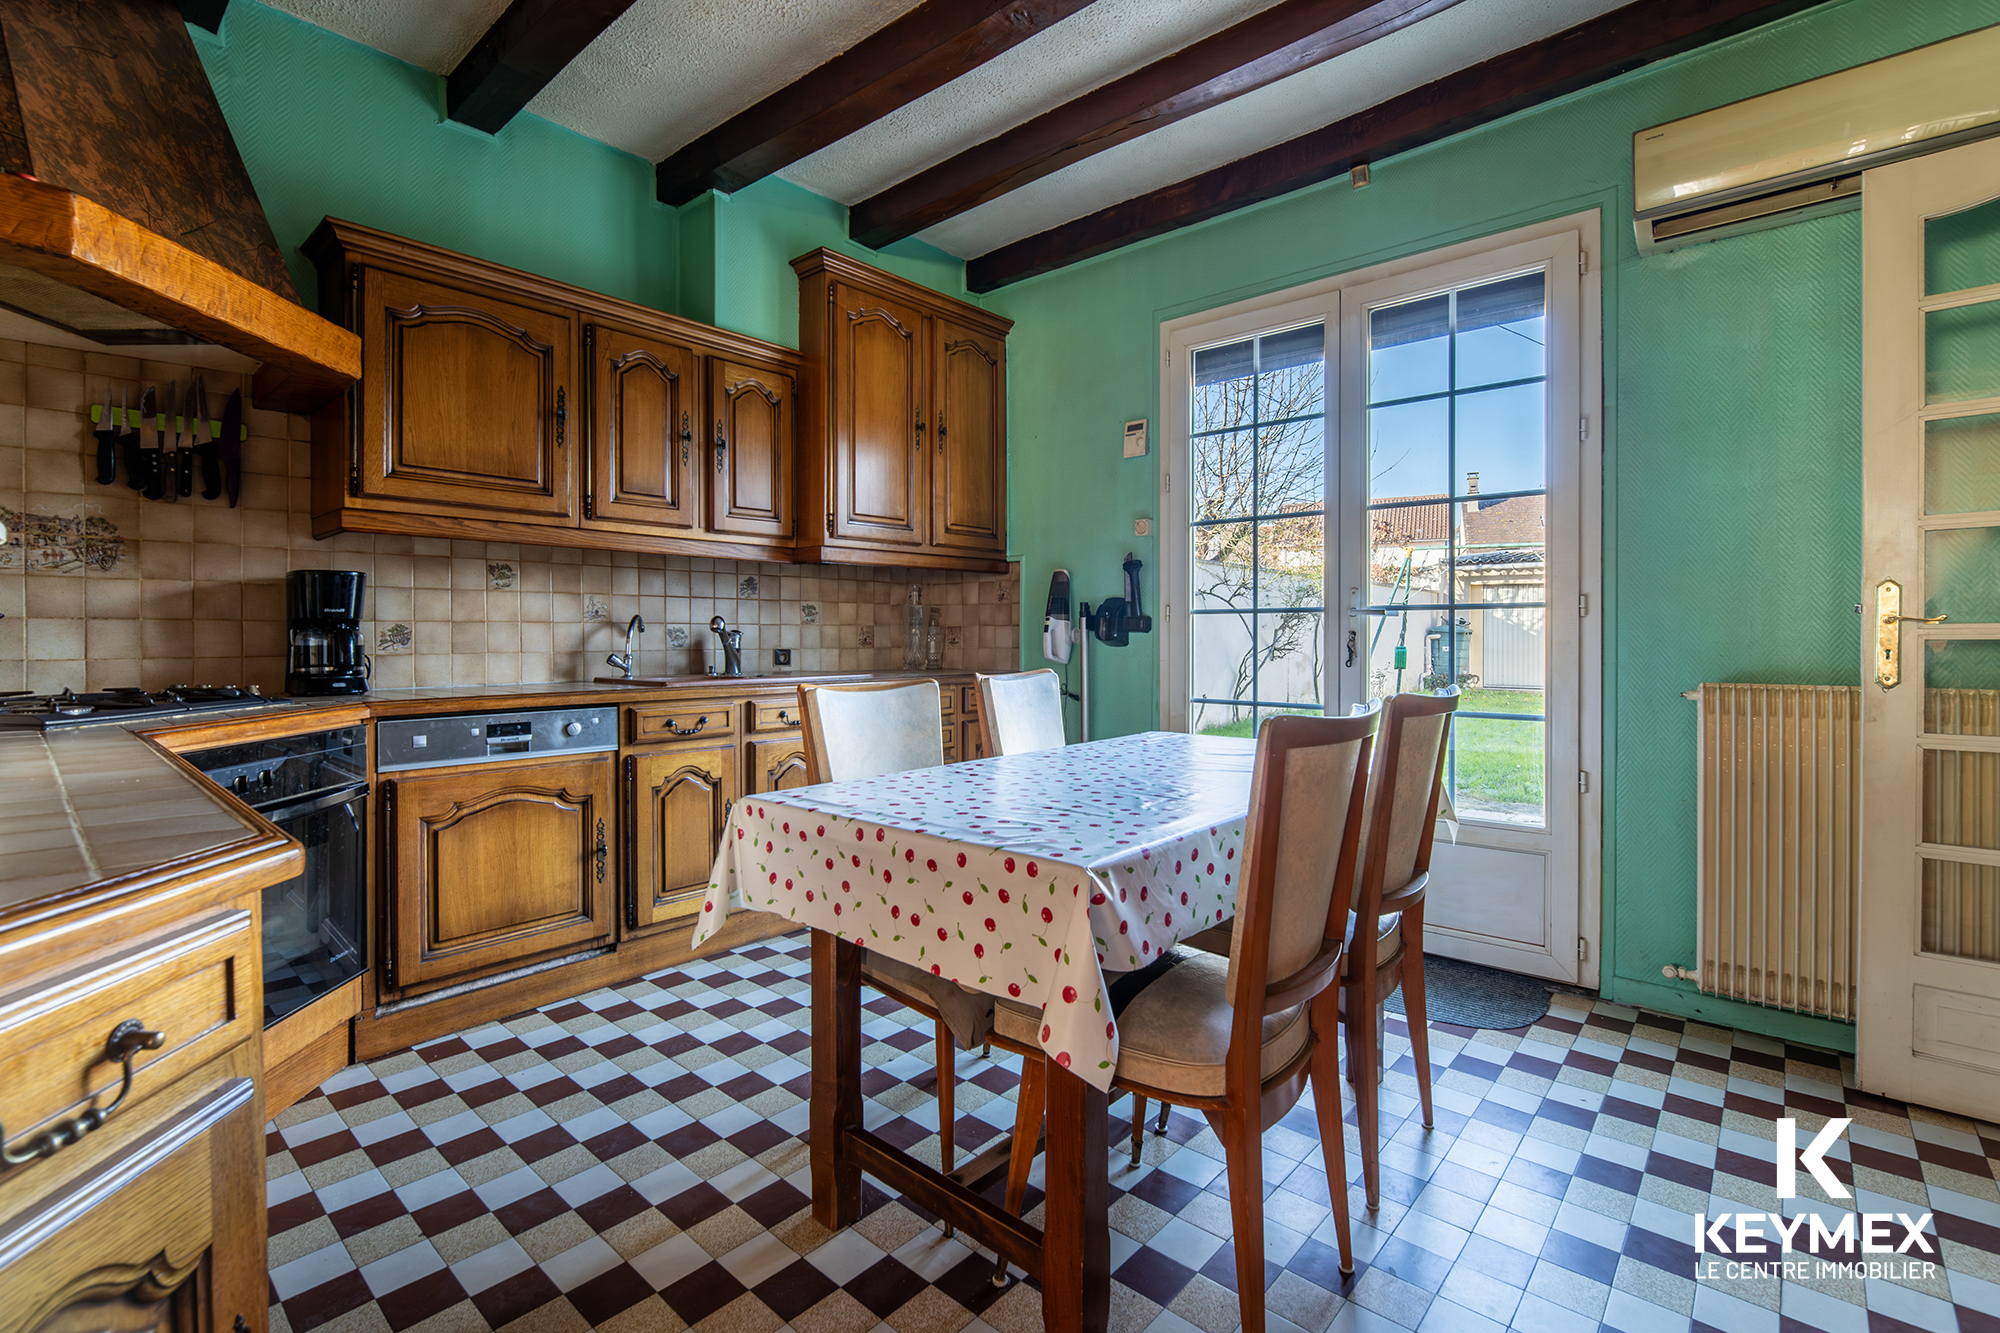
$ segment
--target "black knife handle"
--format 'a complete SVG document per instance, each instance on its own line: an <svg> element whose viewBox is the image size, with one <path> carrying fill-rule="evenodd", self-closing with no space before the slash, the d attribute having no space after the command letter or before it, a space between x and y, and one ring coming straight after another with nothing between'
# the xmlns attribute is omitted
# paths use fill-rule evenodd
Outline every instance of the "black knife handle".
<svg viewBox="0 0 2000 1333"><path fill-rule="evenodd" d="M123 442L127 485L133 490L141 490L145 484L144 452L141 446L141 438L138 431L130 431L121 437Z"/></svg>
<svg viewBox="0 0 2000 1333"><path fill-rule="evenodd" d="M183 448L178 451L177 463L176 490L181 497L191 496L193 492L193 467L194 461L192 449Z"/></svg>
<svg viewBox="0 0 2000 1333"><path fill-rule="evenodd" d="M163 497L166 474L171 462L165 457L164 450L144 450L145 483L143 494L148 500L158 500Z"/></svg>
<svg viewBox="0 0 2000 1333"><path fill-rule="evenodd" d="M96 432L97 446L96 461L97 465L96 480L99 484L108 485L114 482L116 474L116 454L114 442L115 436L107 423L107 429Z"/></svg>

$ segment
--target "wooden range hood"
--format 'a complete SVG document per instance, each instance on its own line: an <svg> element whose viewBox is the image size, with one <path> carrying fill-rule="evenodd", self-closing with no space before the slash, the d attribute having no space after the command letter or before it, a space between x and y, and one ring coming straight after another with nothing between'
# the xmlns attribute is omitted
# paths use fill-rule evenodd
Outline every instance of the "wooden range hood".
<svg viewBox="0 0 2000 1333"><path fill-rule="evenodd" d="M258 361L251 400L261 409L313 412L359 378L359 337L303 308L175 0L0 0L0 173L0 305L106 347L143 355L147 347L200 342L214 344Z"/></svg>

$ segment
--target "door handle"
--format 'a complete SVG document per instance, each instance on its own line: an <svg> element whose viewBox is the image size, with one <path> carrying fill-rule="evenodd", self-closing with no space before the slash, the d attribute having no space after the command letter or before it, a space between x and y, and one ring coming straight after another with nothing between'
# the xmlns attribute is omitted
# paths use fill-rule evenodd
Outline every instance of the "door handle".
<svg viewBox="0 0 2000 1333"><path fill-rule="evenodd" d="M1902 588L1894 579L1884 579L1877 585L1877 652L1875 666L1876 683L1884 690L1893 688L1900 683L1901 625L1905 622L1935 624L1944 622L1948 616L1925 617L1905 615L1902 611Z"/></svg>

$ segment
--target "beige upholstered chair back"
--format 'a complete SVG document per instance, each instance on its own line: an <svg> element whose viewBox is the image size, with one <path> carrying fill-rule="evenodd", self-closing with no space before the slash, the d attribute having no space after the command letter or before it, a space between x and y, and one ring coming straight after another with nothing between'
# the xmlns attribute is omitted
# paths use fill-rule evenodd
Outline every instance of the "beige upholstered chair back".
<svg viewBox="0 0 2000 1333"><path fill-rule="evenodd" d="M1263 884L1268 897L1269 931L1263 985L1288 979L1319 955L1332 921L1341 920L1352 889L1366 776L1377 720L1371 713L1364 718L1279 717L1266 722L1260 731L1228 984L1234 996L1246 937L1256 915L1250 896Z"/></svg>
<svg viewBox="0 0 2000 1333"><path fill-rule="evenodd" d="M1394 894L1428 866L1451 716L1459 704L1456 687L1439 694L1404 694L1391 697L1385 704L1370 777L1364 828L1362 892L1373 892L1377 902L1383 894ZM1367 857L1377 836L1383 836L1385 850L1379 885L1366 884ZM1377 807L1386 799L1389 803L1386 825L1381 825Z"/></svg>
<svg viewBox="0 0 2000 1333"><path fill-rule="evenodd" d="M1027 672L977 676L981 713L988 755L1016 754L1064 747L1066 740L1061 694L1056 672L1047 668Z"/></svg>
<svg viewBox="0 0 2000 1333"><path fill-rule="evenodd" d="M851 780L943 764L940 692L936 681L924 680L906 684L799 687L809 780L815 783Z"/></svg>

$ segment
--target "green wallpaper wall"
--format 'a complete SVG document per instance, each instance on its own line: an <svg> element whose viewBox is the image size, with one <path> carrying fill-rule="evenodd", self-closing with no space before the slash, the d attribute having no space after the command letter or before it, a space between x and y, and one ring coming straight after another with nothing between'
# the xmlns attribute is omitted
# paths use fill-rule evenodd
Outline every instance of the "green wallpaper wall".
<svg viewBox="0 0 2000 1333"><path fill-rule="evenodd" d="M1851 1028L1708 999L1661 977L1662 965L1694 961L1694 708L1677 695L1705 679L1850 684L1859 681L1860 485L1860 227L1853 213L1639 260L1630 231L1630 134L1644 127L2000 21L2000 0L1844 0L1419 152L1378 164L1365 191L1339 180L990 295L987 306L1018 321L1010 345L1010 526L1031 612L1056 565L1069 567L1083 598L1117 592L1118 560L1131 548L1148 561L1148 595L1156 588L1157 542L1132 537L1132 519L1157 511L1157 458L1122 460L1117 439L1124 419L1158 416L1160 322L1251 296L1589 207L1604 210L1605 591L1606 745L1602 989L1609 998L1851 1049ZM1157 642L1093 655L1094 729L1102 736L1155 726L1159 707ZM1040 665L1039 616L1023 615L1023 665Z"/></svg>

